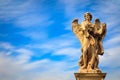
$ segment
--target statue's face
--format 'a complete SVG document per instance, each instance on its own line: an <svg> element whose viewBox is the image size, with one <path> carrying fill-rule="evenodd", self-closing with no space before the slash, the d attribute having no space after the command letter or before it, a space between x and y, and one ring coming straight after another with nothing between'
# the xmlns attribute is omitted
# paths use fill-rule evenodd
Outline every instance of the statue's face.
<svg viewBox="0 0 120 80"><path fill-rule="evenodd" d="M91 20L91 16L89 14L85 14L85 20Z"/></svg>

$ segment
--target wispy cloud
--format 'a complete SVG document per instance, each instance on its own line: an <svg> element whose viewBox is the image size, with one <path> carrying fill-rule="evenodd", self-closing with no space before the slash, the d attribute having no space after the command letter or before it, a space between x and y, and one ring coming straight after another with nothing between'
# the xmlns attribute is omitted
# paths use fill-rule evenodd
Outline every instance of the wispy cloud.
<svg viewBox="0 0 120 80"><path fill-rule="evenodd" d="M4 23L6 24L10 23L17 29L21 28L22 30L18 32L15 32L17 36L18 35L22 35L22 36L30 38L32 40L36 40L40 39L39 40L43 38L47 38L48 34L45 28L49 27L50 25L54 23L54 20L52 20L50 15L47 12L46 14L47 9L44 9L46 8L42 6L44 1L45 0L41 1L35 0L37 1L31 0L18 1L14 0L9 0L5 1L1 1L0 10L1 10L0 13L0 23ZM2 33L1 37L3 35ZM3 26L2 24L1 26ZM11 27L10 25L9 27ZM9 36L11 36L10 34ZM7 28L6 29L7 31ZM37 31L34 31L35 30Z"/></svg>
<svg viewBox="0 0 120 80"><path fill-rule="evenodd" d="M19 62L8 56L2 55L0 53L0 75L3 75L1 76L0 76L2 80L7 79L12 80L16 79L14 80L21 80L19 79L25 80L27 79L34 80L36 79L37 80L41 79L42 80L52 79L60 80L62 77L62 79L71 80L74 78L72 74L69 74L74 72L72 71L64 71L69 68L68 65L69 64L71 63L67 62L60 62L52 61L47 59L39 60L34 62L21 64L16 63ZM49 77L44 77L45 75ZM54 70L53 68L54 66ZM55 75L56 73L56 77ZM59 74L60 73L62 74ZM67 77L64 77L65 76Z"/></svg>
<svg viewBox="0 0 120 80"><path fill-rule="evenodd" d="M109 38L111 39L106 40L104 43L105 48L109 48L114 47L120 45L120 35L118 34L116 35Z"/></svg>
<svg viewBox="0 0 120 80"><path fill-rule="evenodd" d="M25 30L27 31L23 31L19 33L17 34L19 34L26 37L30 38L32 40L40 40L38 41L43 40L44 40L48 38L48 36L47 32L41 31L36 31L36 32L33 30Z"/></svg>
<svg viewBox="0 0 120 80"><path fill-rule="evenodd" d="M54 55L65 55L69 58L75 60L73 59L79 58L80 54L80 48L66 47L68 48L62 48L54 51L53 54Z"/></svg>
<svg viewBox="0 0 120 80"><path fill-rule="evenodd" d="M6 21L15 23L18 27L24 27L35 26L33 27L38 26L45 26L45 24L48 26L48 25L52 23L53 22L49 20L50 16L49 15L44 13L44 7L40 6L42 5L42 1L41 0L41 4L40 2L41 5L38 5L37 4L38 1L31 0L19 1L13 0L10 0L6 1L1 1L0 10L1 10L0 15L0 20L2 21ZM39 7L40 9L37 8ZM40 13L35 13L38 12ZM46 23L44 24L42 23Z"/></svg>
<svg viewBox="0 0 120 80"><path fill-rule="evenodd" d="M82 21L84 17L83 17L85 12L89 12L93 13L93 22L95 18L100 18L101 22L103 22L107 23L108 29L109 30L117 29L120 28L116 26L120 26L119 25L120 20L118 18L119 16L120 18L119 13L120 8L119 7L120 1L116 0L114 0L116 1L112 0L112 2L108 1L110 0L102 1L99 0L99 4L98 1L82 1L74 0L70 0L70 2L69 2L66 0L61 0L61 2L65 5L65 9L66 17L70 19L69 20L63 23L65 23L64 25L66 26L65 29L71 30L71 23L74 18L78 18L80 22ZM115 26L118 28L113 28ZM91 4L93 3L94 5ZM88 9L85 8L87 7ZM111 32L110 30L109 32Z"/></svg>
<svg viewBox="0 0 120 80"><path fill-rule="evenodd" d="M73 54L77 54L81 51L80 50L79 48L75 48L78 46L80 46L79 40L76 39L78 38L74 38L76 37L72 35L71 37L71 33L68 34L62 35L58 37L52 39L44 42L44 43L39 44L41 45L35 44L30 44L26 46L29 48L41 49L39 50L43 53L50 53L50 52L54 55L66 55L70 57L72 57L77 56ZM74 49L73 47L72 47L73 45L76 46Z"/></svg>
<svg viewBox="0 0 120 80"><path fill-rule="evenodd" d="M43 26L45 26L43 27L48 26L54 22L52 21L50 21L48 16L43 14L39 14L39 15L32 13L34 14L26 15L24 17L24 15L20 17L19 16L15 23L16 25L20 25L19 26L24 28L29 27L38 27L38 26L42 28Z"/></svg>
<svg viewBox="0 0 120 80"><path fill-rule="evenodd" d="M25 0L23 4L21 1L10 0L6 0L8 1L1 1L3 2L0 2L4 4L0 5L1 6L0 9L1 10L0 15L0 19L4 20L5 21L9 21L10 23L10 20L14 19L25 14L26 12L27 14L30 10L31 12L30 5L32 2L32 0L28 0L30 1L26 0ZM31 5L31 7L32 7L32 6Z"/></svg>
<svg viewBox="0 0 120 80"><path fill-rule="evenodd" d="M6 42L0 42L0 48L9 49L13 49L15 47L10 44L11 43Z"/></svg>
<svg viewBox="0 0 120 80"><path fill-rule="evenodd" d="M99 64L105 67L114 68L120 67L120 65L118 61L120 60L118 54L119 56L119 52L120 46L115 46L117 47L111 47L113 48L106 49L105 54L104 56L100 57L101 59L100 58L101 64ZM112 63L112 67L111 65Z"/></svg>
<svg viewBox="0 0 120 80"><path fill-rule="evenodd" d="M120 66L120 65L118 61L120 60L119 55L120 45L119 34L117 35L113 36L115 37L112 36L107 40L104 42L105 52L103 56L100 56L100 64L99 65L103 67L106 67L107 69L108 70L104 69L104 72L110 73L108 75L107 73L106 80L110 80L114 79L118 80L120 75L119 76L120 72L119 74Z"/></svg>
<svg viewBox="0 0 120 80"><path fill-rule="evenodd" d="M61 3L64 4L66 16L71 17L75 17L76 16L77 17L83 14L80 14L84 12L83 9L91 3L90 1L86 1L74 0L68 0L70 1L64 0L60 0Z"/></svg>
<svg viewBox="0 0 120 80"><path fill-rule="evenodd" d="M29 62L29 61L33 54L33 52L29 50L22 48L16 50L14 51L18 53L18 56L16 56L16 60L17 59L19 64L20 64L24 63Z"/></svg>
<svg viewBox="0 0 120 80"><path fill-rule="evenodd" d="M12 80L16 79L14 80L20 80L20 79L24 80L28 79L28 78L32 80L37 79L37 80L41 79L45 79L41 76L39 76L43 74L43 71L45 75L47 71L48 72L56 72L60 70L60 71L65 67L61 67L64 65L64 62L54 62L47 59L40 60L32 62L29 62L29 60L33 54L30 50L23 48L17 48L9 43L3 42L1 42L2 45L0 47L2 47L8 50L14 47L14 49L12 53L12 54L17 53L19 54L13 57L9 55L6 55L6 51L5 54L2 54L0 50L0 52L0 76L2 80L6 80L7 79ZM52 67L54 67L54 70L52 70ZM51 74L47 74L48 76ZM36 74L33 73L36 72ZM37 70L38 72L35 71Z"/></svg>
<svg viewBox="0 0 120 80"><path fill-rule="evenodd" d="M33 54L33 52L31 50L23 48L20 48L16 46L14 46L7 42L1 42L0 47L0 54L8 56L12 56L10 57L14 56L15 58L13 59L18 61L18 64L20 64L24 63L29 62L30 59Z"/></svg>

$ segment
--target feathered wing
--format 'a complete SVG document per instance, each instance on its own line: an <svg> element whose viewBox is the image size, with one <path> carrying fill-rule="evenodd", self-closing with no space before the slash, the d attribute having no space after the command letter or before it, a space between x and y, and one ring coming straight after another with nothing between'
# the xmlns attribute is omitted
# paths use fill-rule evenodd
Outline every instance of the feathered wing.
<svg viewBox="0 0 120 80"><path fill-rule="evenodd" d="M103 55L104 54L104 50L102 42L106 34L106 25L107 24L103 23L101 25L101 30L100 39L98 43L99 44L99 48L98 53L99 55Z"/></svg>
<svg viewBox="0 0 120 80"><path fill-rule="evenodd" d="M102 33L101 36L103 40L106 34L106 23L102 23L101 26L102 24Z"/></svg>
<svg viewBox="0 0 120 80"><path fill-rule="evenodd" d="M76 20L73 20L72 25L72 31L76 34L77 33L78 25L78 19L74 19Z"/></svg>
<svg viewBox="0 0 120 80"><path fill-rule="evenodd" d="M74 21L73 19L72 26L72 30L77 37L80 41L81 43L83 35L82 28L80 24L78 24L78 20L76 18Z"/></svg>

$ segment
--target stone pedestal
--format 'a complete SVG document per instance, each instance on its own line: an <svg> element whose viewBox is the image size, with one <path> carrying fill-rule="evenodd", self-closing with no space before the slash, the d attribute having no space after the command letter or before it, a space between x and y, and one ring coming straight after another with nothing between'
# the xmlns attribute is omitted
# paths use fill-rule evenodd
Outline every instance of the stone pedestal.
<svg viewBox="0 0 120 80"><path fill-rule="evenodd" d="M106 73L74 73L76 80L104 80L104 79L106 75Z"/></svg>

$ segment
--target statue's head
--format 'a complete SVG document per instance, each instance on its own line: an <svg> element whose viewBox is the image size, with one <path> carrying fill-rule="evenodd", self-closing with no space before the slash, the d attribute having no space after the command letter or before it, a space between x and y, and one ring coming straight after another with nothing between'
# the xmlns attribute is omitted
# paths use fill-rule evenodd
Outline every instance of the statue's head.
<svg viewBox="0 0 120 80"><path fill-rule="evenodd" d="M84 14L85 21L86 19L90 19L90 22L92 20L92 16L91 13L87 12Z"/></svg>

